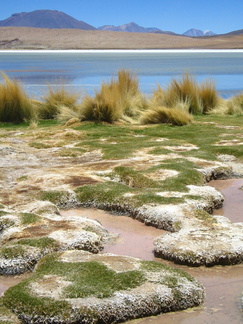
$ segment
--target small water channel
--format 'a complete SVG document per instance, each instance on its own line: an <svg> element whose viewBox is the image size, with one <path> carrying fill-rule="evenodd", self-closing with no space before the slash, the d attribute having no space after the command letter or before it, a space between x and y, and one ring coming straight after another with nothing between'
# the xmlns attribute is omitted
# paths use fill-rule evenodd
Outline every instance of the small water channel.
<svg viewBox="0 0 243 324"><path fill-rule="evenodd" d="M170 324L174 323L179 324L229 324L227 323L236 324L243 323L243 313L240 308L240 297L243 290L243 264L231 266L218 266L209 268L201 267L196 268L178 265L171 262L162 260L154 257L153 250L153 241L155 237L162 235L167 232L162 230L147 226L127 216L122 216L112 215L104 211L92 209L65 210L61 213L66 216L77 215L97 220L108 230L116 235L118 239L106 245L102 253L111 253L131 256L163 263L173 267L182 269L190 273L204 285L206 292L205 303L199 307L183 311L163 314L153 317L128 321L129 324L156 324L163 323ZM215 211L216 215L223 215L227 217L233 222L243 222L243 190L239 189L243 186L243 179L236 179L232 180L219 180L209 183L224 194L225 200L223 208ZM0 277L0 295L9 287L16 284L20 281L28 276L28 274L15 277Z"/></svg>

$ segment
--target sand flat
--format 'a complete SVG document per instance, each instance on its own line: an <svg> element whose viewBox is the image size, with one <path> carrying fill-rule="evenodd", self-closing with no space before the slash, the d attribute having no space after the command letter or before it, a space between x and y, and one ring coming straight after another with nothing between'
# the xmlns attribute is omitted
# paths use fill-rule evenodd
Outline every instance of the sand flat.
<svg viewBox="0 0 243 324"><path fill-rule="evenodd" d="M52 29L21 27L0 27L0 49L45 49L49 50L68 49L152 49L238 49L243 48L243 35L222 35L207 37L193 38L181 36L176 36L152 33L132 33L124 32L96 31L91 31L72 29Z"/></svg>

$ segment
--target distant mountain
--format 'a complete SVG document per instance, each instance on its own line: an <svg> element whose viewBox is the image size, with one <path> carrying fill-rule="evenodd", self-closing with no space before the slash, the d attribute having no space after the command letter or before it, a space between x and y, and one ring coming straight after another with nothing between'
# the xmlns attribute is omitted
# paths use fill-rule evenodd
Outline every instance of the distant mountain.
<svg viewBox="0 0 243 324"><path fill-rule="evenodd" d="M0 26L14 26L25 27L48 28L58 28L56 29L65 28L75 29L92 30L96 30L96 28L82 21L79 21L68 15L60 11L54 10L38 10L30 12L15 13L10 17L4 20L0 21Z"/></svg>
<svg viewBox="0 0 243 324"><path fill-rule="evenodd" d="M196 29L193 28L189 30L182 34L185 36L194 37L210 36L217 35L213 32L209 30L205 31L204 31L197 29Z"/></svg>
<svg viewBox="0 0 243 324"><path fill-rule="evenodd" d="M224 35L239 35L243 34L243 29L241 29L239 30L233 31L226 34Z"/></svg>
<svg viewBox="0 0 243 324"><path fill-rule="evenodd" d="M110 25L105 25L98 28L98 30L111 31L127 32L142 33L153 33L170 34L175 34L175 33L167 31L163 31L157 28L153 27L149 27L147 28L140 26L137 24L133 22L130 22L130 23L118 26Z"/></svg>
<svg viewBox="0 0 243 324"><path fill-rule="evenodd" d="M0 26L7 26L28 27L56 29L73 29L92 30L96 30L96 28L82 21L80 21L60 11L54 10L36 10L31 12L26 12L16 13L4 20L0 21ZM170 31L164 31L158 28L154 27L143 27L131 21L130 23L118 26L109 25L105 25L98 28L98 30L109 31L114 31L136 33L154 33L172 35L180 35ZM204 31L196 29L191 29L179 36L197 37L217 35L211 31ZM238 34L243 33L243 29L242 31L236 31L228 34Z"/></svg>

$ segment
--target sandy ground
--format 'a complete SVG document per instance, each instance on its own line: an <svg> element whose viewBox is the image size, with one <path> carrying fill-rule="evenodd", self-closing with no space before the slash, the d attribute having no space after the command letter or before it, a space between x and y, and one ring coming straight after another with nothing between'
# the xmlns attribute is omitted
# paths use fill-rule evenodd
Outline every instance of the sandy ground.
<svg viewBox="0 0 243 324"><path fill-rule="evenodd" d="M228 36L224 35L219 36L194 38L179 36L175 36L151 33L134 33L120 32L98 31L90 31L70 29L46 29L22 27L0 27L0 49L236 49L243 48L243 35L232 35Z"/></svg>

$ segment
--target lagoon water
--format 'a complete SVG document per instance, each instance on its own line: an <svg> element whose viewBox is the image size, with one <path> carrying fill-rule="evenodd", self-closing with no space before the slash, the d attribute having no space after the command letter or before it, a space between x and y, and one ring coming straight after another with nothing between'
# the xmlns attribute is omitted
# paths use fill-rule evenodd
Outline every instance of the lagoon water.
<svg viewBox="0 0 243 324"><path fill-rule="evenodd" d="M38 97L43 95L47 89L47 85L56 86L61 84L81 92L92 94L94 90L99 88L102 81L108 82L112 77L116 77L118 70L122 68L128 69L138 77L141 91L146 94L151 94L159 83L163 88L167 86L172 78L180 78L183 73L188 73L195 77L199 82L209 79L215 81L217 90L222 97L227 98L243 91L243 50L125 50L123 51L109 50L58 51L4 51L0 51L0 71L5 72L9 77L19 79L26 90L31 96Z"/></svg>

